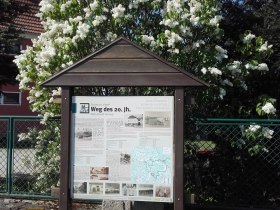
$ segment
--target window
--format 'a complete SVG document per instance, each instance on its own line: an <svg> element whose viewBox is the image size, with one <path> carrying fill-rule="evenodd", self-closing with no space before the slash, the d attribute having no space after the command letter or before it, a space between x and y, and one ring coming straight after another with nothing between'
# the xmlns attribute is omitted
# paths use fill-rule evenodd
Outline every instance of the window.
<svg viewBox="0 0 280 210"><path fill-rule="evenodd" d="M17 92L3 92L3 90L0 94L0 104L15 105L19 105L21 101L21 93Z"/></svg>

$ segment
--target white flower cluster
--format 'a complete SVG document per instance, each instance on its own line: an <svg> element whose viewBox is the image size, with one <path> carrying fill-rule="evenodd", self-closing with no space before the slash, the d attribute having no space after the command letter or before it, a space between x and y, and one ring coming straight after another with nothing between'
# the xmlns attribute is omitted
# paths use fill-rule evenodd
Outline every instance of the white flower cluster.
<svg viewBox="0 0 280 210"><path fill-rule="evenodd" d="M204 66L201 70L202 73L205 74L208 72L215 76L222 75L222 71L215 67L210 67L206 68Z"/></svg>
<svg viewBox="0 0 280 210"><path fill-rule="evenodd" d="M235 61L228 66L227 67L231 72L233 75L238 74L236 73L241 73L241 68L240 70L241 62L239 61Z"/></svg>
<svg viewBox="0 0 280 210"><path fill-rule="evenodd" d="M93 13L98 7L99 6L99 2L95 0L94 1L94 2L89 4L89 7L87 7L83 9L85 13L85 16L86 18L90 17Z"/></svg>
<svg viewBox="0 0 280 210"><path fill-rule="evenodd" d="M218 53L217 52L216 59L220 62L222 62L223 59L228 58L227 52L228 51L224 49L220 46L216 45L215 48L215 49Z"/></svg>
<svg viewBox="0 0 280 210"><path fill-rule="evenodd" d="M252 133L253 133L253 134L258 132L260 133L260 137L264 137L270 139L273 137L274 131L270 129L267 127L263 127L257 124L253 124L249 126L249 128L245 130L245 133L249 134Z"/></svg>
<svg viewBox="0 0 280 210"><path fill-rule="evenodd" d="M182 37L178 34L177 34L174 32L167 30L165 30L165 36L168 40L168 44L167 42L168 47L170 47L174 49L175 47L176 49L176 44L181 42L182 41ZM178 51L179 53L179 50Z"/></svg>
<svg viewBox="0 0 280 210"><path fill-rule="evenodd" d="M106 20L107 20L107 17L105 15L101 15L99 16L95 16L94 20L92 21L93 25L94 26L98 26Z"/></svg>
<svg viewBox="0 0 280 210"><path fill-rule="evenodd" d="M271 102L266 102L264 106L261 108L264 113L269 114L275 114L276 113L276 109L275 108Z"/></svg>
<svg viewBox="0 0 280 210"><path fill-rule="evenodd" d="M264 137L270 139L273 137L274 131L266 127L263 127L262 132Z"/></svg>
<svg viewBox="0 0 280 210"><path fill-rule="evenodd" d="M150 45L152 47L156 45L156 44L155 40L153 36L143 35L141 35L142 41L145 45Z"/></svg>
<svg viewBox="0 0 280 210"><path fill-rule="evenodd" d="M249 33L249 34L246 35L243 39L243 43L246 44L250 44L252 40L256 37L254 34Z"/></svg>
<svg viewBox="0 0 280 210"><path fill-rule="evenodd" d="M40 8L40 12L45 13L47 13L53 11L54 7L53 5L54 1L55 0L41 0L41 2L39 4Z"/></svg>
<svg viewBox="0 0 280 210"><path fill-rule="evenodd" d="M257 68L256 66L257 70L264 71L269 71L269 69L266 63L262 63L258 64Z"/></svg>
<svg viewBox="0 0 280 210"><path fill-rule="evenodd" d="M174 12L172 11L177 11L178 13L183 11L184 6L183 5L184 1L180 0L168 0L166 6L167 13Z"/></svg>
<svg viewBox="0 0 280 210"><path fill-rule="evenodd" d="M267 41L262 45L261 46L258 50L258 51L263 52L261 51L266 51L272 48L273 45L268 45L268 42Z"/></svg>
<svg viewBox="0 0 280 210"><path fill-rule="evenodd" d="M223 85L229 85L227 86L233 87L233 83L227 79L224 80L220 83Z"/></svg>
<svg viewBox="0 0 280 210"><path fill-rule="evenodd" d="M149 0L132 0L131 2L130 0L129 9L137 9L139 6L139 4L143 3L141 4L149 2ZM155 0L152 2L158 2L161 0Z"/></svg>
<svg viewBox="0 0 280 210"><path fill-rule="evenodd" d="M108 32L106 35L106 40L111 41L115 40L117 38L117 34L116 34L112 32Z"/></svg>
<svg viewBox="0 0 280 210"><path fill-rule="evenodd" d="M72 3L72 0L68 0L70 1L66 1L66 2L61 4L60 9L60 10L62 13L67 11L67 9L71 7Z"/></svg>
<svg viewBox="0 0 280 210"><path fill-rule="evenodd" d="M210 22L210 25L217 27L218 27L220 22L223 18L222 16L218 15L217 14L214 18L210 19L209 24Z"/></svg>
<svg viewBox="0 0 280 210"><path fill-rule="evenodd" d="M125 8L121 5L123 4L119 4L118 6L112 9L112 15L115 19L120 18L124 16Z"/></svg>
<svg viewBox="0 0 280 210"><path fill-rule="evenodd" d="M247 63L245 66L246 69L256 70L263 71L269 71L269 69L266 63L261 63L257 65L254 65L250 63Z"/></svg>
<svg viewBox="0 0 280 210"><path fill-rule="evenodd" d="M245 130L245 132L257 132L260 128L261 130L261 126L256 124L252 124L254 125L250 125L248 129Z"/></svg>
<svg viewBox="0 0 280 210"><path fill-rule="evenodd" d="M193 49L201 47L203 45L205 45L205 41L201 40L198 40L192 44L192 47Z"/></svg>
<svg viewBox="0 0 280 210"><path fill-rule="evenodd" d="M223 99L226 95L226 90L224 88L220 88L219 91L219 95L220 99Z"/></svg>
<svg viewBox="0 0 280 210"><path fill-rule="evenodd" d="M175 20L169 19L165 19L161 21L160 24L163 25L167 26L171 28L173 28L179 25L179 22Z"/></svg>
<svg viewBox="0 0 280 210"><path fill-rule="evenodd" d="M77 28L76 36L81 39L82 39L86 38L89 31L90 27L88 24L80 22Z"/></svg>

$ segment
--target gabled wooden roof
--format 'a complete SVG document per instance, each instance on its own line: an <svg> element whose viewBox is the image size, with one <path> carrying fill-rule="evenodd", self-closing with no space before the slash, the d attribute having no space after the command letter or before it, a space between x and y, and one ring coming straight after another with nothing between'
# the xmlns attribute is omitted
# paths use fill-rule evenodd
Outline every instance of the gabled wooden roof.
<svg viewBox="0 0 280 210"><path fill-rule="evenodd" d="M207 84L190 74L137 45L125 38L121 37L110 44L83 59L64 70L58 73L50 78L41 85L45 86L107 86L205 86Z"/></svg>

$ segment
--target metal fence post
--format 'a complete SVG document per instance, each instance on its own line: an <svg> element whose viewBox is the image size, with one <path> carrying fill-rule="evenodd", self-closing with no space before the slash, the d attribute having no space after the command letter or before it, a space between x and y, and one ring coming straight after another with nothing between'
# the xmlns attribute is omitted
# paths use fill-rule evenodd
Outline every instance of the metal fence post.
<svg viewBox="0 0 280 210"><path fill-rule="evenodd" d="M11 194L12 189L12 172L13 154L13 132L14 128L13 123L14 120L13 117L9 117L8 120L8 130L7 151L7 177L6 181L7 185L7 193L10 194Z"/></svg>

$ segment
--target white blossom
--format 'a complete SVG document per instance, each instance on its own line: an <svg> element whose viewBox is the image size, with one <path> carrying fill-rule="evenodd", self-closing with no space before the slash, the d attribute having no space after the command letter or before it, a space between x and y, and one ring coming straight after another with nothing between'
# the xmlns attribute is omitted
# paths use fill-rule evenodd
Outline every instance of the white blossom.
<svg viewBox="0 0 280 210"><path fill-rule="evenodd" d="M214 75L222 75L222 71L217 68L213 67L209 67L211 68L208 68L209 72Z"/></svg>
<svg viewBox="0 0 280 210"><path fill-rule="evenodd" d="M207 73L207 70L204 66L201 70L202 73L205 74Z"/></svg>
<svg viewBox="0 0 280 210"><path fill-rule="evenodd" d="M266 127L263 127L262 130L263 136L266 138L271 139L274 133L274 131Z"/></svg>
<svg viewBox="0 0 280 210"><path fill-rule="evenodd" d="M249 70L250 69L255 70L253 69L258 69L256 68L258 67L250 63L246 63L248 64L245 64L245 68Z"/></svg>
<svg viewBox="0 0 280 210"><path fill-rule="evenodd" d="M93 25L94 26L98 26L107 19L106 16L102 15L101 16L97 16L96 15L95 20L92 21Z"/></svg>
<svg viewBox="0 0 280 210"><path fill-rule="evenodd" d="M239 61L234 61L234 62L230 64L227 68L231 71L232 71L232 74L241 73L241 69L240 68L241 62Z"/></svg>
<svg viewBox="0 0 280 210"><path fill-rule="evenodd" d="M252 39L254 39L256 36L253 34L250 33L244 37L243 40L242 40L244 44L248 44L251 43Z"/></svg>
<svg viewBox="0 0 280 210"><path fill-rule="evenodd" d="M248 129L245 130L245 132L253 132L254 133L260 129L261 129L261 126L256 124L252 124L254 125L250 125Z"/></svg>
<svg viewBox="0 0 280 210"><path fill-rule="evenodd" d="M197 16L191 15L190 19L189 19L191 23L193 26L197 26L199 23L200 18Z"/></svg>
<svg viewBox="0 0 280 210"><path fill-rule="evenodd" d="M258 50L258 51L263 52L261 51L266 51L271 48L272 48L272 45L268 45L268 42L267 41L262 45L261 46Z"/></svg>
<svg viewBox="0 0 280 210"><path fill-rule="evenodd" d="M124 15L125 9L120 3L118 6L112 9L112 15L115 19L118 18L125 16Z"/></svg>
<svg viewBox="0 0 280 210"><path fill-rule="evenodd" d="M80 22L77 28L77 36L81 38L82 39L86 38L87 35L89 31L90 26L85 23L82 23Z"/></svg>
<svg viewBox="0 0 280 210"><path fill-rule="evenodd" d="M229 85L227 86L233 87L233 83L231 82L227 79L223 80L222 83L224 85Z"/></svg>
<svg viewBox="0 0 280 210"><path fill-rule="evenodd" d="M181 24L180 29L181 33L185 35L192 36L192 33L190 27L182 25Z"/></svg>
<svg viewBox="0 0 280 210"><path fill-rule="evenodd" d="M89 3L91 4L89 5L91 10L94 11L98 8L99 4L98 1L94 0L94 2L93 3Z"/></svg>
<svg viewBox="0 0 280 210"><path fill-rule="evenodd" d="M217 45L216 44L215 49L217 52L218 52L216 56L216 58L220 63L224 58L228 58L227 51L228 50L226 50L221 47Z"/></svg>
<svg viewBox="0 0 280 210"><path fill-rule="evenodd" d="M195 13L200 11L202 7L202 4L199 2L195 0L190 0L190 2L188 4L190 8L190 14L195 14Z"/></svg>
<svg viewBox="0 0 280 210"><path fill-rule="evenodd" d="M222 88L220 88L219 91L219 95L220 99L223 99L226 94L226 90Z"/></svg>
<svg viewBox="0 0 280 210"><path fill-rule="evenodd" d="M40 8L40 12L45 13L47 13L53 11L54 8L52 4L54 2L51 0L42 0L39 4Z"/></svg>
<svg viewBox="0 0 280 210"><path fill-rule="evenodd" d="M222 16L218 15L217 14L214 18L210 19L209 23L211 24L209 25L216 26L217 28L217 25L218 27L221 20L222 20Z"/></svg>
<svg viewBox="0 0 280 210"><path fill-rule="evenodd" d="M248 89L248 87L244 81L242 81L241 80L240 85L246 92Z"/></svg>
<svg viewBox="0 0 280 210"><path fill-rule="evenodd" d="M142 42L147 45L151 45L151 47L155 46L156 44L155 40L153 36L143 35L140 37L142 38Z"/></svg>
<svg viewBox="0 0 280 210"><path fill-rule="evenodd" d="M193 49L194 48L199 48L200 46L205 44L206 43L202 40L199 40L195 42L192 44Z"/></svg>
<svg viewBox="0 0 280 210"><path fill-rule="evenodd" d="M220 46L216 45L215 47L216 51L217 51L222 54L227 54L227 50L224 49Z"/></svg>
<svg viewBox="0 0 280 210"><path fill-rule="evenodd" d="M181 37L177 34L174 32L168 31L170 30L165 30L165 35L168 39L168 47L175 47L175 44L182 41L182 37Z"/></svg>
<svg viewBox="0 0 280 210"><path fill-rule="evenodd" d="M258 64L257 69L261 71L269 71L269 69L266 63L260 63L262 64Z"/></svg>
<svg viewBox="0 0 280 210"><path fill-rule="evenodd" d="M266 114L275 114L276 112L276 110L272 103L268 102L266 102L266 104L261 108L263 112L264 111Z"/></svg>
<svg viewBox="0 0 280 210"><path fill-rule="evenodd" d="M108 41L112 41L116 39L117 37L117 35L111 32L109 32L106 34L106 38Z"/></svg>
<svg viewBox="0 0 280 210"><path fill-rule="evenodd" d="M166 6L167 4L166 8L167 6L167 12L169 13L174 11L181 12L183 9L182 1L178 0L168 0Z"/></svg>
<svg viewBox="0 0 280 210"><path fill-rule="evenodd" d="M167 26L171 28L173 28L177 26L178 24L179 26L179 22L178 21L170 20L172 19L168 19L161 21L160 24L163 25Z"/></svg>

